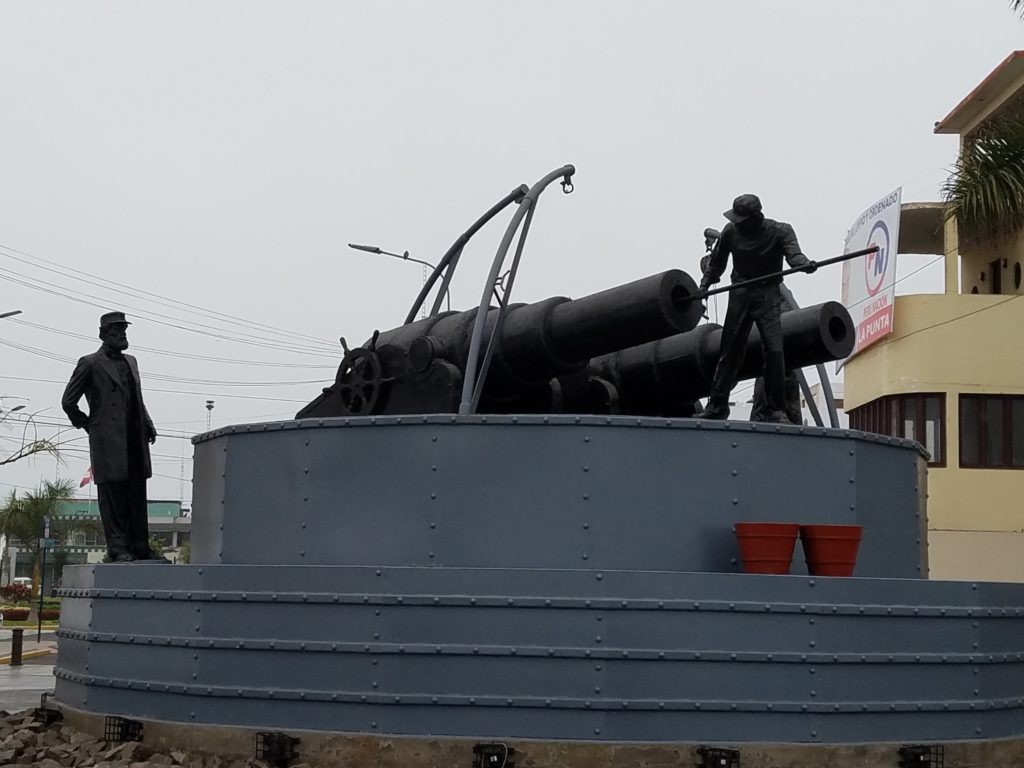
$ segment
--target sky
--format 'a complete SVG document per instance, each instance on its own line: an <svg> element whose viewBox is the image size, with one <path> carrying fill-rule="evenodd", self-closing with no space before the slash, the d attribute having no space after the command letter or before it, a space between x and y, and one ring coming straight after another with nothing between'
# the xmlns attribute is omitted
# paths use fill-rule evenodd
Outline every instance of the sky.
<svg viewBox="0 0 1024 768"><path fill-rule="evenodd" d="M48 457L0 467L0 492L35 487L41 479L82 477L89 465L84 433L70 430L59 399L76 359L97 349L98 316L108 309L125 310L150 412L159 431L149 498L190 500L192 471L190 436L213 426L290 417L334 378L344 335L355 347L374 331L399 326L424 278L419 265L348 249L347 242L366 243L434 263L461 232L505 193L569 162L577 167L572 196L552 185L539 202L512 299L577 297L667 269L681 268L698 278L704 228L724 225L722 213L741 192L759 194L767 216L792 223L808 256L819 260L841 253L845 234L861 211L899 186L905 201L934 200L956 156L957 139L931 129L1024 38L1024 25L1001 0L862 0L858 3L569 0L504 4L449 0L426 2L41 2L0 0L0 313L20 308L22 315L0 320L0 408L26 407L0 425L0 456L18 445L29 413L40 436L66 441L63 466ZM467 248L453 283L453 307L474 306L510 213L483 229ZM942 262L911 255L900 260L898 293L941 291ZM840 269L787 279L801 305L840 299Z"/></svg>

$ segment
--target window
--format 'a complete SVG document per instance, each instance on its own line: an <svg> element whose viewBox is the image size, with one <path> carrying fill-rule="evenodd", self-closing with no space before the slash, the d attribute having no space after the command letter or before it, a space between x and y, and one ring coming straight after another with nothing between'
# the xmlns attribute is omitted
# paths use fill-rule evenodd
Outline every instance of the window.
<svg viewBox="0 0 1024 768"><path fill-rule="evenodd" d="M960 416L960 466L970 468L1024 468L1024 396L1005 396L961 395L959 400Z"/></svg>
<svg viewBox="0 0 1024 768"><path fill-rule="evenodd" d="M914 440L923 445L931 457L928 464L932 466L945 466L945 394L925 394L899 395L880 398L849 412L851 427L862 431Z"/></svg>

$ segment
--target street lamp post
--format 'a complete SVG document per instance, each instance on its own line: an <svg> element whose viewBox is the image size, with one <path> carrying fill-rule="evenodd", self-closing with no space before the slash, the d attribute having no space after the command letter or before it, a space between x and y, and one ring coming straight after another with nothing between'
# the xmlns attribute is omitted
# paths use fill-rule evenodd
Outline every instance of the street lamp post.
<svg viewBox="0 0 1024 768"><path fill-rule="evenodd" d="M384 255L420 264L424 267L423 280L425 285L428 275L426 271L426 267L436 271L436 265L421 259L410 257L408 249L401 254L384 251L380 247L360 244L349 243L348 246L353 249L379 255ZM451 307L450 302L450 291L445 290L446 308L450 311ZM422 317L426 317L426 306L424 304Z"/></svg>

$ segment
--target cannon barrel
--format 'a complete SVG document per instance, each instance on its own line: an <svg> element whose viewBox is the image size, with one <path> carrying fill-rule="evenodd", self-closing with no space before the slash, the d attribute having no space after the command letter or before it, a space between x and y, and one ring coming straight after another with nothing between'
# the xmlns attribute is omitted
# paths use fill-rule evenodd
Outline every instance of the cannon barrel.
<svg viewBox="0 0 1024 768"><path fill-rule="evenodd" d="M596 358L591 361L591 374L613 384L617 392L621 412L633 414L679 414L695 400L708 395L720 353L722 330L720 326L707 324L691 331ZM845 358L852 352L855 340L853 322L845 307L835 301L784 313L781 318L786 367L793 369ZM760 375L763 365L760 338L756 328L751 331L739 377L746 380Z"/></svg>
<svg viewBox="0 0 1024 768"><path fill-rule="evenodd" d="M480 410L543 409L553 378L586 372L590 358L694 329L701 316L702 303L693 300L698 288L692 277L680 270L670 270L574 300L559 296L530 304L510 305L502 318L493 359L484 384ZM441 313L376 335L368 345L345 354L334 385L298 413L297 418L371 414L440 413L456 411L458 391L468 363L470 340L477 310ZM496 308L489 309L483 338L491 338L499 314Z"/></svg>

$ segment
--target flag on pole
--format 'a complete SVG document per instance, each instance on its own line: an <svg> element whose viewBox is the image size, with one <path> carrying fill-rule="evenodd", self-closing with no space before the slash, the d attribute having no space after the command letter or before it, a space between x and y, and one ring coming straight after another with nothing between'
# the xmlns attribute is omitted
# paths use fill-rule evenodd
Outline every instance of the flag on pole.
<svg viewBox="0 0 1024 768"><path fill-rule="evenodd" d="M91 466L90 466L85 474L82 478L79 486L80 488L92 483L93 479L93 470Z"/></svg>

